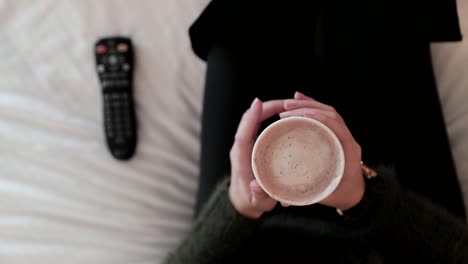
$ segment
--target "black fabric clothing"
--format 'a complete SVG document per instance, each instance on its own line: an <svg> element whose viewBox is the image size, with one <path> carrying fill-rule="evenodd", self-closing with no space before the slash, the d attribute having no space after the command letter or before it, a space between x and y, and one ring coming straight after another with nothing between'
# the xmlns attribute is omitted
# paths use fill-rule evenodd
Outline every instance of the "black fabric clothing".
<svg viewBox="0 0 468 264"><path fill-rule="evenodd" d="M214 0L189 30L194 50L199 57L207 61L207 70L202 122L202 140L200 183L196 209L197 213L211 193L220 176L229 173L229 153L240 118L256 96L264 101L272 99L291 98L296 90L335 107L343 117L354 136L363 148L363 160L369 164L394 164L401 184L422 195L459 217L464 218L464 206L450 149L433 73L429 42L457 40L461 38L454 0L407 1L340 1L272 2ZM264 122L264 127L277 119L276 117Z"/></svg>
<svg viewBox="0 0 468 264"><path fill-rule="evenodd" d="M462 39L458 18L456 0L415 0L411 1L399 0L392 1L386 0L375 3L365 1L348 3L337 1L314 1L314 3L306 3L298 1L281 2L277 1L213 0L208 5L200 16L190 27L190 35L194 51L201 59L206 60L211 47L223 36L234 34L234 32L248 33L246 29L252 26L252 22L256 24L263 22L265 28L286 27L299 27L307 29L301 35L307 34L314 25L314 20L317 12L327 9L336 8L332 11L348 13L347 17L340 17L332 23L341 23L346 22L346 18L350 17L354 20L358 19L365 20L366 26L387 33L394 30L403 42L406 33L422 41L457 41ZM304 20L307 24L291 24L290 19L297 20L298 18ZM249 42L248 38L239 40ZM361 17L362 13L367 13L365 17Z"/></svg>
<svg viewBox="0 0 468 264"><path fill-rule="evenodd" d="M386 167L378 170L380 176L367 185L365 199L366 208L359 213L347 212L355 214L353 219L339 216L333 208L317 205L305 207L292 207L284 208L278 205L272 212L264 214L259 220L246 219L234 209L228 197L228 180L221 182L211 196L187 236L177 249L170 254L164 263L168 264L269 263L367 263L371 264L384 263L468 263L468 231L464 222L431 203L426 199L404 189L395 180L394 172Z"/></svg>

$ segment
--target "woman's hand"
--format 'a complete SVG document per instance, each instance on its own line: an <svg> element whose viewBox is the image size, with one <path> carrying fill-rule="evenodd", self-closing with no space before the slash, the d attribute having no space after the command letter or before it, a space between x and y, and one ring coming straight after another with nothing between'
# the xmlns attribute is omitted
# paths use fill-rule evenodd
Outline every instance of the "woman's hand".
<svg viewBox="0 0 468 264"><path fill-rule="evenodd" d="M335 207L341 210L347 210L355 206L363 197L365 189L365 183L361 168L361 147L355 140L350 132L341 116L336 111L333 107L326 105L315 100L300 93L296 92L293 99L283 101L286 112L280 113L280 117L283 118L294 116L300 116L314 119L322 123L332 130L337 136L343 147L345 158L345 166L343 178L334 192L320 203L329 206Z"/></svg>
<svg viewBox="0 0 468 264"><path fill-rule="evenodd" d="M229 189L229 197L235 209L241 214L250 218L256 219L263 215L263 213L270 211L275 207L277 201L273 199L266 193L262 189L254 177L251 164L251 157L254 144L257 137L257 133L262 122L273 115L278 114L284 111L284 100L274 100L263 103L259 100L255 99L250 108L244 113L237 130L234 143L230 152L231 170L231 181Z"/></svg>

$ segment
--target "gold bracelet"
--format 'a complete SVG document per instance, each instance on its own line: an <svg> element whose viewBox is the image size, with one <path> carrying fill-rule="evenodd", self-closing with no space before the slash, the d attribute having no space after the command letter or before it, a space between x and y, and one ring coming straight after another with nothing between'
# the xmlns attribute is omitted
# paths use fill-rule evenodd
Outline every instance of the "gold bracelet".
<svg viewBox="0 0 468 264"><path fill-rule="evenodd" d="M377 177L378 175L378 173L374 170L365 164L361 160L361 169L363 177L367 180L370 180ZM341 209L337 208L336 209L337 213L341 216L344 216L344 212Z"/></svg>
<svg viewBox="0 0 468 264"><path fill-rule="evenodd" d="M378 176L378 173L374 170L365 164L361 161L361 166L362 172L364 177L368 180L372 179Z"/></svg>

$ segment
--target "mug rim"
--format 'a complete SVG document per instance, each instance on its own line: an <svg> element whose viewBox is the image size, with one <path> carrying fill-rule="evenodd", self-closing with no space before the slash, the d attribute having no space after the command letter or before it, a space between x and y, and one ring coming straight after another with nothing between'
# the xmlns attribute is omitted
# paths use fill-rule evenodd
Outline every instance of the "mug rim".
<svg viewBox="0 0 468 264"><path fill-rule="evenodd" d="M303 206L314 204L319 202L326 198L335 191L342 179L345 167L345 159L343 146L334 132L320 121L311 118L303 117L299 117L289 117L281 119L271 124L261 132L256 141L253 148L251 158L251 163L254 176L261 187L269 196L276 200L290 205ZM285 123L293 121L294 120L298 120L305 121L321 128L329 135L335 144L337 151L338 160L343 160L340 163L340 167L336 169L336 175L329 181L325 190L318 195L310 197L310 199L305 199L302 201L293 201L277 195L268 190L259 175L255 161L256 154L262 140L269 131Z"/></svg>

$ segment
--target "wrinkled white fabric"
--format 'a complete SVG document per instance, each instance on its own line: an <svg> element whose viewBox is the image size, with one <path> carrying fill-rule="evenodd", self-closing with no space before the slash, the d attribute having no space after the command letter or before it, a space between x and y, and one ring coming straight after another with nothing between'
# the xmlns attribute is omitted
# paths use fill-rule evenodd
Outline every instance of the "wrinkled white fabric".
<svg viewBox="0 0 468 264"><path fill-rule="evenodd" d="M40 0L0 0L0 263L35 263L113 263L160 263L165 255L178 244L190 227L198 174L200 119L204 73L204 64L193 55L187 33L188 27L209 0ZM95 71L93 44L100 36L117 35L131 36L136 50L135 93L139 140L136 155L128 162L119 162L111 157L104 142L101 94ZM439 44L434 46L434 55L439 86L454 152L464 190L468 195L468 108L465 101L468 96L466 69L468 65L468 47L466 42L455 44ZM468 28L468 5L460 3L464 29Z"/></svg>
<svg viewBox="0 0 468 264"><path fill-rule="evenodd" d="M159 263L167 251L175 247L189 228L197 185L199 150L200 117L204 74L204 64L192 54L187 29L208 1L162 0L83 0L5 0L0 3L0 263ZM104 142L101 93L95 70L93 44L100 36L121 35L132 37L136 51L135 93L139 140L136 155L128 162L120 162L112 158Z"/></svg>
<svg viewBox="0 0 468 264"><path fill-rule="evenodd" d="M468 0L458 0L458 11L464 39L462 42L440 43L432 45L432 54L435 74L437 79L440 99L442 104L446 123L452 150L460 182L465 199L465 207L468 214L468 102L468 76L467 72L468 66Z"/></svg>

